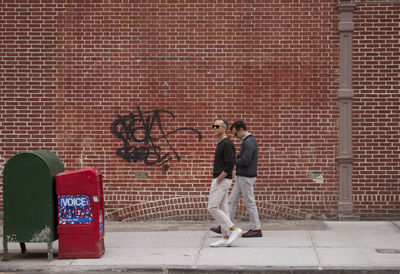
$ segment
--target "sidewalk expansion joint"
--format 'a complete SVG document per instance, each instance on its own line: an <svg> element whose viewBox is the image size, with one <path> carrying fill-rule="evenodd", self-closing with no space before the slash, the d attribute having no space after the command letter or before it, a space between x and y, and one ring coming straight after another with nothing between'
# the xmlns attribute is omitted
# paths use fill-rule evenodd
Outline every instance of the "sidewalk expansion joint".
<svg viewBox="0 0 400 274"><path fill-rule="evenodd" d="M400 222L399 224L393 221L392 220L392 224L399 230L400 233Z"/></svg>
<svg viewBox="0 0 400 274"><path fill-rule="evenodd" d="M200 242L200 245L195 255L195 264L198 264L198 262L200 258L201 252L204 245L208 236L209 231L205 231L203 235Z"/></svg>
<svg viewBox="0 0 400 274"><path fill-rule="evenodd" d="M313 237L312 232L309 231L308 234L309 238L311 241L313 248L314 252L315 252L318 263L318 265L322 265L321 264L320 254L319 254L316 242L315 242Z"/></svg>

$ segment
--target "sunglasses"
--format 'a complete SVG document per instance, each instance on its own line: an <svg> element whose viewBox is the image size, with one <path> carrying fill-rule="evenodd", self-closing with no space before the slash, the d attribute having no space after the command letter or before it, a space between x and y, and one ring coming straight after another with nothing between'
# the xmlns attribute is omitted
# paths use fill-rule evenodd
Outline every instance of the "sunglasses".
<svg viewBox="0 0 400 274"><path fill-rule="evenodd" d="M218 125L213 125L212 128L214 129L218 129L222 126Z"/></svg>

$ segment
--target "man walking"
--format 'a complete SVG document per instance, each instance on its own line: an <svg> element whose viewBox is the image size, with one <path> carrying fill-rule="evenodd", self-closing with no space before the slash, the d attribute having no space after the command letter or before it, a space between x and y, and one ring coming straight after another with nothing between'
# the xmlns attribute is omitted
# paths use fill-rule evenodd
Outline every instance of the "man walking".
<svg viewBox="0 0 400 274"><path fill-rule="evenodd" d="M214 134L218 142L215 153L213 172L213 178L210 190L208 205L208 211L214 218L221 228L222 238L219 240L211 244L212 247L224 247L229 246L242 235L242 230L240 228L233 224L229 216L228 205L228 192L232 182L232 175L235 159L235 149L231 140L227 137L226 133L228 125L227 120L218 118L213 123Z"/></svg>
<svg viewBox="0 0 400 274"><path fill-rule="evenodd" d="M257 175L258 153L258 148L256 140L247 130L246 125L241 121L236 121L230 128L234 136L242 140L240 152L236 160L237 171L236 172L236 182L229 198L228 207L231 220L234 220L237 205L242 195L243 195L245 207L249 213L250 221L250 230L242 235L242 237L262 237L262 234L257 207L255 202L254 187ZM214 227L210 229L217 233L221 233L220 227Z"/></svg>

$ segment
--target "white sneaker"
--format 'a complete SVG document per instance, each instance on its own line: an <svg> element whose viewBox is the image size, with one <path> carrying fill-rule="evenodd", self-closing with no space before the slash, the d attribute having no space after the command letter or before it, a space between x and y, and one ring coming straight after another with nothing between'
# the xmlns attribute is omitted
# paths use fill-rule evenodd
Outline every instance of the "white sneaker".
<svg viewBox="0 0 400 274"><path fill-rule="evenodd" d="M213 243L211 243L211 247L227 247L228 245L228 241L230 240L223 238Z"/></svg>
<svg viewBox="0 0 400 274"><path fill-rule="evenodd" d="M240 237L240 236L243 232L238 226L233 232L232 230L228 241L228 245L230 245Z"/></svg>

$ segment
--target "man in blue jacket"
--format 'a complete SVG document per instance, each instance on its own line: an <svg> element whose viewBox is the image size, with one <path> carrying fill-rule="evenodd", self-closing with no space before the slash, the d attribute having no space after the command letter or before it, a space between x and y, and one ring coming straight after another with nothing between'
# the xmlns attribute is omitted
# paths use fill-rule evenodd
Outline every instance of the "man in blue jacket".
<svg viewBox="0 0 400 274"><path fill-rule="evenodd" d="M245 124L241 121L235 121L230 128L235 137L239 138L242 142L240 152L236 159L236 182L234 186L228 202L229 213L231 220L233 220L236 212L237 205L242 195L244 199L244 203L249 213L250 221L250 228L248 232L242 234L242 237L262 237L262 232L260 226L258 211L255 201L254 190L254 186L257 175L258 153L258 147L257 142L250 132L248 132ZM220 233L220 227L212 227L211 230L217 233Z"/></svg>

